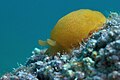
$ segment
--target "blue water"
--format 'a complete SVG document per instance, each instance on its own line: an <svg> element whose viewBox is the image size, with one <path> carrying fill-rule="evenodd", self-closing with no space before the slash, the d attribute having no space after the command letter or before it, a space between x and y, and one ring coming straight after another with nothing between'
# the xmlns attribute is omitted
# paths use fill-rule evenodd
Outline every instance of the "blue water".
<svg viewBox="0 0 120 80"><path fill-rule="evenodd" d="M37 41L40 39L46 40L50 36L50 32L58 20L59 19L63 16L72 11L80 9L84 9L86 8L100 11L106 15L110 14L109 13L109 11L115 11L119 12L120 11L119 0L0 0L0 75L5 73L6 72L10 72L15 66L15 68L18 67L17 64L18 63L24 64L27 59L31 54L32 50L36 47L40 48L44 48L38 45Z"/></svg>

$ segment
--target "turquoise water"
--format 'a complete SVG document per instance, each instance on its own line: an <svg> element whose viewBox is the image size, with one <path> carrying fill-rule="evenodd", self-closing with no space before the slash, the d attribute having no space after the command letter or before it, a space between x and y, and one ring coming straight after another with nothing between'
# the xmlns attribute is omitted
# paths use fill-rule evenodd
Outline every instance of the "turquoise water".
<svg viewBox="0 0 120 80"><path fill-rule="evenodd" d="M80 9L84 9L86 8L100 11L106 15L110 14L109 13L109 11L115 11L119 12L120 11L119 0L107 0L109 1L101 0L0 0L0 75L4 74L6 72L10 72L15 66L15 68L18 67L17 63L19 63L24 64L27 59L31 54L32 50L36 47L41 48L45 48L40 46L37 43L38 39L42 39L45 40L50 37L50 32L56 23L58 19L70 12L76 10Z"/></svg>

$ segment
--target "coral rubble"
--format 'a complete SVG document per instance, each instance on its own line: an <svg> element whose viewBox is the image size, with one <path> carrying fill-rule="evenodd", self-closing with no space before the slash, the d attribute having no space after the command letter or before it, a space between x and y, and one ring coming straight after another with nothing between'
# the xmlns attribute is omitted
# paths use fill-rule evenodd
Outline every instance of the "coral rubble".
<svg viewBox="0 0 120 80"><path fill-rule="evenodd" d="M104 25L105 27L97 32L93 33L91 37L85 42L80 46L82 47L73 50L71 55L69 54L63 54L61 55L58 51L57 55L53 56L49 56L44 54L44 52L47 50L41 50L37 48L33 51L33 54L28 60L24 66L21 66L13 71L12 73L7 73L0 78L0 80L120 80L120 16L116 13L111 13L109 18L108 19L106 24Z"/></svg>

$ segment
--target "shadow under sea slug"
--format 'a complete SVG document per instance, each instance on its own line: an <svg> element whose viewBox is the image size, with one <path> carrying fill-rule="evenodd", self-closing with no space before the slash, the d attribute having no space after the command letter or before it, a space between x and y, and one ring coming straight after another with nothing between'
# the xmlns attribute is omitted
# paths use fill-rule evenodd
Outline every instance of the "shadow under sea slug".
<svg viewBox="0 0 120 80"><path fill-rule="evenodd" d="M105 16L101 13L100 12L87 9L79 9L81 10L74 11L66 15L59 20L58 21L57 23L51 32L51 34L50 39L46 39L48 40L46 41L39 40L39 44L43 46L48 45L51 47L45 52L48 54L53 55L57 53L58 52L62 52L60 53L66 52L70 52L71 50L72 49L80 46L81 41L89 37L91 33L92 33L102 28L104 24L106 21L106 20Z"/></svg>

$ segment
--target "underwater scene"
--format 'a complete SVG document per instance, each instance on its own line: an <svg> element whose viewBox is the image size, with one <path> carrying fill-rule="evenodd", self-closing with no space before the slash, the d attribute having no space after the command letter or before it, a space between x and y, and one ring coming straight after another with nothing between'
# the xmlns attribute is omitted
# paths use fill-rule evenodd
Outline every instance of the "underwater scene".
<svg viewBox="0 0 120 80"><path fill-rule="evenodd" d="M109 1L99 0L101 1L93 0L53 0L0 0L0 80L120 80L120 7L119 5L120 1L118 0L113 1L113 0Z"/></svg>

